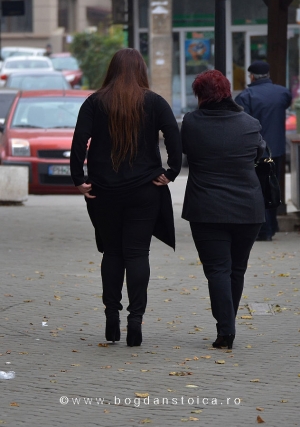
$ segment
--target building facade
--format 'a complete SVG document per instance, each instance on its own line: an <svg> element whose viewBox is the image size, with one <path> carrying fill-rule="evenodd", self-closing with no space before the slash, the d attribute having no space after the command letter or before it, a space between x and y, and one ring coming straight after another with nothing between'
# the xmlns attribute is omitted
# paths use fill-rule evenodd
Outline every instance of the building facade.
<svg viewBox="0 0 300 427"><path fill-rule="evenodd" d="M175 115L179 116L186 111L196 106L196 100L193 95L191 85L196 74L204 70L214 67L214 24L215 2L211 0L160 0L134 0L134 39L135 47L143 53L145 59L149 64L149 42L150 38L149 29L149 24L153 7L168 8L168 2L171 2L172 36L172 42L169 47L172 51L172 73L171 77L172 93L171 102ZM230 80L234 94L240 91L250 82L247 69L251 62L258 59L264 60L267 56L267 16L268 10L263 0L226 0L226 76ZM288 25L287 87L292 91L294 98L299 96L299 52L300 48L299 25L296 21L297 10L299 6L299 0L294 0L289 8Z"/></svg>
<svg viewBox="0 0 300 427"><path fill-rule="evenodd" d="M25 4L25 16L1 16L1 46L16 46L45 47L49 42L52 46L54 52L59 52L65 50L68 41L73 33L84 31L92 27L98 27L110 19L111 9L111 0L24 0Z"/></svg>

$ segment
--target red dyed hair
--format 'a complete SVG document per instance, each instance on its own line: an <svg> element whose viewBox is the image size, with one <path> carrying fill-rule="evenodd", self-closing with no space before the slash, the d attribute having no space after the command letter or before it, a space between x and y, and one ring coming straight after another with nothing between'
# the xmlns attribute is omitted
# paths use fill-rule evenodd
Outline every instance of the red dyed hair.
<svg viewBox="0 0 300 427"><path fill-rule="evenodd" d="M196 97L198 98L199 102L199 106L204 103L219 102L223 99L231 96L230 85L229 81L220 71L216 70L207 70L196 76L196 77L192 85L192 88Z"/></svg>

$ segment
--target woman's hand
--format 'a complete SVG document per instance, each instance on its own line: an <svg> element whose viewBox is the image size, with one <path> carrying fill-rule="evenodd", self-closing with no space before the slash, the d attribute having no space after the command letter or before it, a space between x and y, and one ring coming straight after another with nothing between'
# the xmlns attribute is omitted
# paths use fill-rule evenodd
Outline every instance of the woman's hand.
<svg viewBox="0 0 300 427"><path fill-rule="evenodd" d="M170 180L163 174L162 174L156 178L156 179L152 181L152 183L158 186L167 185L169 184Z"/></svg>
<svg viewBox="0 0 300 427"><path fill-rule="evenodd" d="M87 198L92 198L90 199L97 197L89 194L89 193L92 189L92 184L88 184L84 183L81 185L77 186L78 190Z"/></svg>

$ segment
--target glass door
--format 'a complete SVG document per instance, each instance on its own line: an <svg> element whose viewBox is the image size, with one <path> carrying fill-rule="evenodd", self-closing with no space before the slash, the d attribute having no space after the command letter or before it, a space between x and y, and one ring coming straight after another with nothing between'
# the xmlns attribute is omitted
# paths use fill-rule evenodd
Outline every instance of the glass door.
<svg viewBox="0 0 300 427"><path fill-rule="evenodd" d="M245 66L246 76L246 81L248 85L250 82L247 69L251 63L257 60L267 60L267 33L263 33L257 34L259 33L246 32L245 56L246 62Z"/></svg>

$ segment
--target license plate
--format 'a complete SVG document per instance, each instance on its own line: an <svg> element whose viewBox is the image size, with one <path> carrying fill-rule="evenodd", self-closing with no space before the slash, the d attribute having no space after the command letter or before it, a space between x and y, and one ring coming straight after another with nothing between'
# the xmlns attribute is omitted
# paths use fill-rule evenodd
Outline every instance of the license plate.
<svg viewBox="0 0 300 427"><path fill-rule="evenodd" d="M70 170L70 166L68 165L51 165L53 166L49 166L48 173L49 175L64 176L69 176L71 175ZM85 165L83 166L84 174L86 177L87 175L87 166Z"/></svg>

